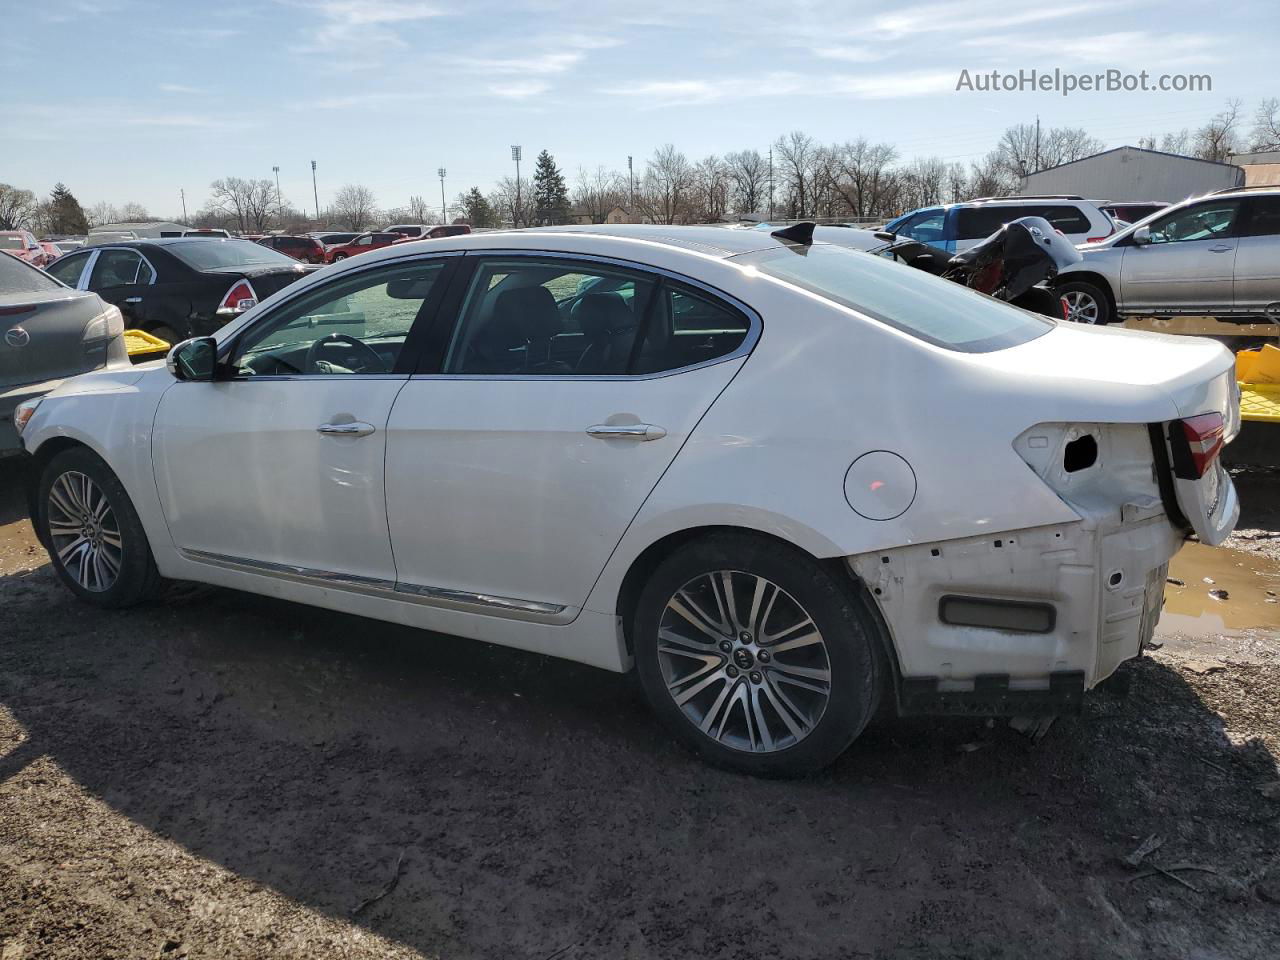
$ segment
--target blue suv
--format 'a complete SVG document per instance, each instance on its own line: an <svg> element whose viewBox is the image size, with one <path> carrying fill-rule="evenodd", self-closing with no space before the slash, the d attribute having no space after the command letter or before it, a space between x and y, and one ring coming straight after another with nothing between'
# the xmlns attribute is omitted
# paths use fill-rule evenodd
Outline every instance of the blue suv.
<svg viewBox="0 0 1280 960"><path fill-rule="evenodd" d="M1055 196L1051 197L997 197L917 209L889 221L883 229L955 253L965 250L994 233L1004 224L1028 216L1042 217L1075 244L1100 241L1115 232L1115 223L1093 203L1076 197Z"/></svg>

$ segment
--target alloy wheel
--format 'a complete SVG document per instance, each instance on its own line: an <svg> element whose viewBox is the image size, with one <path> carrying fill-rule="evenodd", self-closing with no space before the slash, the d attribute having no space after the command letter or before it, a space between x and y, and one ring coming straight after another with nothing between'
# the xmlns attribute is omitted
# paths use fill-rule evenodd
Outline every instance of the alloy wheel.
<svg viewBox="0 0 1280 960"><path fill-rule="evenodd" d="M111 588L119 578L123 554L123 541L113 510L103 491L85 473L67 471L58 476L50 488L48 498L48 527L54 550L67 574L81 587L92 592L103 592Z"/></svg>
<svg viewBox="0 0 1280 960"><path fill-rule="evenodd" d="M766 578L739 571L719 570L691 579L670 598L659 621L657 657L667 691L686 718L707 736L727 747L750 753L770 753L792 747L811 733L823 717L831 694L831 666L826 643L811 616L791 595Z"/></svg>
<svg viewBox="0 0 1280 960"><path fill-rule="evenodd" d="M1099 306L1095 298L1079 290L1069 292L1064 295L1067 305L1067 321L1094 324L1099 323Z"/></svg>

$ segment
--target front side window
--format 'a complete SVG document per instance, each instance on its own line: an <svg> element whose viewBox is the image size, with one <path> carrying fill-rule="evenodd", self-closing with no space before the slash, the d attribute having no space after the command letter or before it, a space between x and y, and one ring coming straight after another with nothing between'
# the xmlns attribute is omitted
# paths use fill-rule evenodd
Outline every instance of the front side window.
<svg viewBox="0 0 1280 960"><path fill-rule="evenodd" d="M153 273L140 254L133 250L109 249L100 252L91 275L89 286L92 290L106 289L115 287L150 283Z"/></svg>
<svg viewBox="0 0 1280 960"><path fill-rule="evenodd" d="M73 287L77 286L80 277L89 255L85 252L72 255L67 255L60 258L47 268L48 273L67 285Z"/></svg>
<svg viewBox="0 0 1280 960"><path fill-rule="evenodd" d="M1155 221L1148 227L1151 244L1205 240L1230 236L1239 206L1239 201L1230 200L1203 203L1181 209Z"/></svg>
<svg viewBox="0 0 1280 960"><path fill-rule="evenodd" d="M404 264L345 276L292 300L244 332L233 351L233 364L240 375L305 376L345 374L382 374L392 372L411 328L421 315L443 272L445 261L437 259Z"/></svg>
<svg viewBox="0 0 1280 960"><path fill-rule="evenodd" d="M919 270L906 269L882 258L846 248L825 244L808 247L787 247L743 255L735 261L754 266L763 273L792 284L935 345L964 352L988 352L1033 340L1053 329L1053 322Z"/></svg>

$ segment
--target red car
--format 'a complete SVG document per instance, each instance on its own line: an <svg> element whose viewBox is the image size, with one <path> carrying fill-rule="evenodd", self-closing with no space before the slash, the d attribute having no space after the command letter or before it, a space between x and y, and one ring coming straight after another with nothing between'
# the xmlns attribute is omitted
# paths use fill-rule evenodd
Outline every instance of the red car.
<svg viewBox="0 0 1280 960"><path fill-rule="evenodd" d="M364 233L347 243L326 247L325 252L326 262L333 263L375 249L387 246L402 238L399 233Z"/></svg>
<svg viewBox="0 0 1280 960"><path fill-rule="evenodd" d="M269 247L296 259L307 263L322 264L326 262L326 249L320 241L312 237L288 235L269 235L256 239L257 243Z"/></svg>
<svg viewBox="0 0 1280 960"><path fill-rule="evenodd" d="M402 243L425 239L431 239L470 234L472 228L467 224L451 224L449 225L438 225L425 230L420 236L402 236L393 243Z"/></svg>
<svg viewBox="0 0 1280 960"><path fill-rule="evenodd" d="M48 254L29 231L21 230L0 231L0 250L24 260L34 266L42 268L48 265L52 261Z"/></svg>

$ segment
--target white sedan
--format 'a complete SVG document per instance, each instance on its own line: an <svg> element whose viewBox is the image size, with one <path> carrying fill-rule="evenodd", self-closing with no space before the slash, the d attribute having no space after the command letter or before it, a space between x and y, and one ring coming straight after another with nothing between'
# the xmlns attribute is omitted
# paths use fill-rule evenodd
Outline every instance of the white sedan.
<svg viewBox="0 0 1280 960"><path fill-rule="evenodd" d="M106 608L139 604L166 579L201 581L627 671L634 665L655 711L677 737L715 763L763 775L803 774L833 761L885 700L904 713L1041 714L1077 710L1086 691L1141 651L1159 616L1167 563L1188 535L1220 543L1238 517L1236 493L1217 455L1239 426L1231 354L1216 342L1059 324L887 260L814 240L804 225L776 233L659 226L616 226L482 234L397 245L319 272L275 294L215 335L175 346L167 363L84 374L16 413L33 462L32 514L59 577L78 598Z"/></svg>

